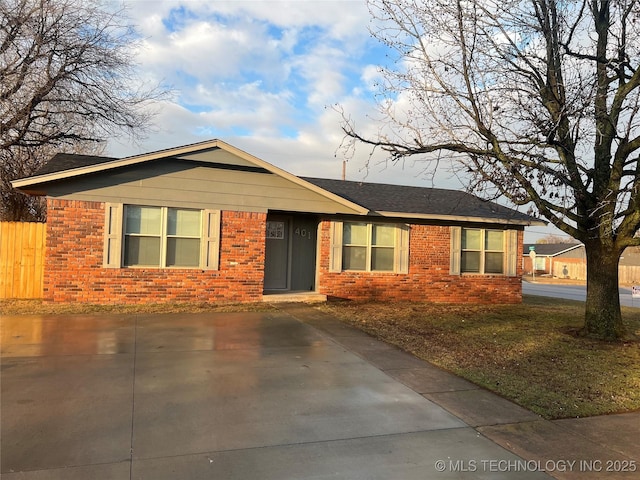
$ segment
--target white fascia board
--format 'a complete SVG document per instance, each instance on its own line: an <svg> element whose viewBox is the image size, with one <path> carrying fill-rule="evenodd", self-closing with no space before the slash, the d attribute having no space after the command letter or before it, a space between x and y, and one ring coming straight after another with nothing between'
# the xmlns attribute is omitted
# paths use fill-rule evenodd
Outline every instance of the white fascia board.
<svg viewBox="0 0 640 480"><path fill-rule="evenodd" d="M224 150L268 171L327 198L353 210L357 214L364 215L368 214L369 210L355 203L321 188L246 152L230 145L220 140L212 140L184 146L124 158L89 166L66 170L12 181L11 183L14 188L22 188L43 183L71 178L78 176L105 171L116 168L129 166L169 157L176 157L187 154L217 148ZM188 157L182 160L189 161Z"/></svg>
<svg viewBox="0 0 640 480"><path fill-rule="evenodd" d="M153 160L185 154L195 151L213 148L217 146L218 141L214 140L171 149L168 149L124 158L98 164L61 171L22 179L14 180L11 185L15 188L19 188L36 184L41 183L65 179L87 174L99 172L121 167L133 165Z"/></svg>
<svg viewBox="0 0 640 480"><path fill-rule="evenodd" d="M267 162L244 151L223 142L219 141L219 146L230 153L234 154L274 174L291 181L296 184L321 195L353 210L358 214L365 215L369 213L369 210L362 206L333 193L321 188Z"/></svg>
<svg viewBox="0 0 640 480"><path fill-rule="evenodd" d="M572 250L580 247L584 247L584 244L580 243L578 244L574 244L563 250L555 253L549 256L555 256L568 252Z"/></svg>
<svg viewBox="0 0 640 480"><path fill-rule="evenodd" d="M482 217L451 215L423 214L398 212L379 211L378 214L382 216L412 219L452 221L479 223L488 223L508 225L529 226L546 226L548 223L541 220L534 220L530 221L526 220L514 220Z"/></svg>

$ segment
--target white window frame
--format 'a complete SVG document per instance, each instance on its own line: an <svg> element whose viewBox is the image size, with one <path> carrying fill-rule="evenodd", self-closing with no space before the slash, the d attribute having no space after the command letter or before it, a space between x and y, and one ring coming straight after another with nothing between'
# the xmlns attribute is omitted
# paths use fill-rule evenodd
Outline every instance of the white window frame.
<svg viewBox="0 0 640 480"><path fill-rule="evenodd" d="M161 258L159 265L138 265L124 266L124 241L127 234L125 230L126 212L127 205L116 203L105 203L105 221L103 263L103 268L162 269L184 269L219 270L220 234L220 224L221 214L220 210L202 209L194 209L186 207L160 206L149 206L161 209ZM200 245L199 266L166 266L167 238L200 238ZM169 209L200 211L200 233L198 237L193 236L167 235L167 217ZM149 236L145 235L132 234L136 236ZM147 206L145 205L131 205L135 206Z"/></svg>
<svg viewBox="0 0 640 480"><path fill-rule="evenodd" d="M331 240L329 271L334 272L352 272L378 274L408 273L409 257L409 225L391 223L377 222L365 222L354 220L353 221L343 222L335 221L331 223L331 230L330 234ZM372 234L374 225L390 226L395 229L393 249L394 263L392 270L371 270L373 248L392 248L389 246L383 246L377 247L372 245ZM347 270L343 268L343 247L355 246L366 247L366 269L362 270ZM367 245L344 244L343 239L344 225L349 223L354 224L367 224Z"/></svg>
<svg viewBox="0 0 640 480"><path fill-rule="evenodd" d="M123 251L123 255L122 262L124 267L131 268L164 268L187 269L195 269L200 268L201 262L200 257L202 253L202 211L197 209L174 207L141 206L142 207L156 209L160 211L160 217L159 234L150 234L128 233L126 231L127 217L129 208L140 207L137 205L124 205ZM124 260L126 240L127 237L132 238L139 237L154 238L158 238L160 242L159 247L160 252L159 263L146 265L142 264L125 264ZM198 265L167 265L167 255L169 244L169 239L178 238L195 239L199 240L199 246ZM169 210L182 210L195 212L199 212L199 224L198 226L199 236L168 235Z"/></svg>
<svg viewBox="0 0 640 480"><path fill-rule="evenodd" d="M505 263L506 259L505 252L505 238L504 231L502 230L479 228L462 228L462 236L466 232L476 231L479 232L480 240L480 244L478 249L466 249L461 247L461 256L466 252L479 253L479 271L474 271L468 270L466 271L462 269L462 259L461 262L461 273L496 275L502 275L506 272L506 267ZM502 257L502 262L501 271L497 272L486 272L486 257L487 253L500 253ZM488 232L497 232L501 234L502 238L502 248L499 250L491 250L487 248L486 240Z"/></svg>
<svg viewBox="0 0 640 480"><path fill-rule="evenodd" d="M486 228L454 226L450 228L451 244L450 258L451 258L450 274L455 275L476 275L509 276L517 276L518 230L502 230L494 228ZM468 249L464 251L480 251L480 272L462 272L461 259L463 251L461 247L462 230L466 228L468 230L479 230L481 233L481 250L473 249ZM503 255L503 268L501 273L485 272L485 252L499 252L499 250L486 250L485 245L486 231L499 231L503 232L503 247L500 252Z"/></svg>

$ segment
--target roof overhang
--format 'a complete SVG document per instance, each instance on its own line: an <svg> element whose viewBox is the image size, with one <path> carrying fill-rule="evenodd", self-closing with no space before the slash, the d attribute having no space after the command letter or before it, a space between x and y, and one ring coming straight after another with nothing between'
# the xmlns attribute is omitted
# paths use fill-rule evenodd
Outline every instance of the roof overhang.
<svg viewBox="0 0 640 480"><path fill-rule="evenodd" d="M583 242L578 244L574 244L567 248L552 255L552 256L556 256L570 251L584 246Z"/></svg>
<svg viewBox="0 0 640 480"><path fill-rule="evenodd" d="M566 249L560 250L556 252L546 253L542 253L536 252L536 256L539 257L546 257L548 258L557 256L579 248L584 247L584 243L576 243L578 244L573 244L569 245ZM526 251L523 255L527 256L530 254Z"/></svg>
<svg viewBox="0 0 640 480"><path fill-rule="evenodd" d="M425 220L452 221L470 223L489 223L505 225L532 226L546 226L547 222L540 220L503 219L487 217L448 215L408 213L400 212L381 211L376 213L382 216L388 217L412 219Z"/></svg>

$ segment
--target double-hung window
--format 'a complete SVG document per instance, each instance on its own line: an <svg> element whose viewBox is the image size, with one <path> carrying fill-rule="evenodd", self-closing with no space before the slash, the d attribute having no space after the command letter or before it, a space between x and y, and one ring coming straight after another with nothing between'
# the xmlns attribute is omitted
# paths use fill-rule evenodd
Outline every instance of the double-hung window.
<svg viewBox="0 0 640 480"><path fill-rule="evenodd" d="M535 256L534 266L535 264L535 270L545 270L546 268L546 257L541 256L537 256L536 258Z"/></svg>
<svg viewBox="0 0 640 480"><path fill-rule="evenodd" d="M125 208L124 256L123 262L124 266L188 267L198 267L200 263L201 221L201 212L197 210L159 207L135 206L129 205Z"/></svg>
<svg viewBox="0 0 640 480"><path fill-rule="evenodd" d="M332 222L332 246L331 271L353 271L406 273L408 269L408 253L409 231L407 225L366 223L362 222Z"/></svg>
<svg viewBox="0 0 640 480"><path fill-rule="evenodd" d="M504 271L504 232L496 230L472 229L462 228L462 243L461 272L475 273L502 274Z"/></svg>
<svg viewBox="0 0 640 480"><path fill-rule="evenodd" d="M215 210L201 210L182 208L113 204L106 204L104 266L110 268L131 267L186 268L218 269L220 218L220 212Z"/></svg>
<svg viewBox="0 0 640 480"><path fill-rule="evenodd" d="M356 223L344 223L343 238L343 270L383 271L394 271L395 225Z"/></svg>
<svg viewBox="0 0 640 480"><path fill-rule="evenodd" d="M516 275L517 231L511 230L504 230L452 227L451 232L451 274L469 273L506 275L511 276Z"/></svg>

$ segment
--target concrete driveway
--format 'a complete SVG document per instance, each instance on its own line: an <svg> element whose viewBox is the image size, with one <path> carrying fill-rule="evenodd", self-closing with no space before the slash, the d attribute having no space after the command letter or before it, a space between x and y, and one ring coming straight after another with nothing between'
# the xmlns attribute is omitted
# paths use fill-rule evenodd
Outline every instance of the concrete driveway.
<svg viewBox="0 0 640 480"><path fill-rule="evenodd" d="M518 432L496 429L500 425L535 425L542 420L531 413L432 366L305 307L291 305L269 312L143 315L27 316L2 318L1 474L3 479L96 479L231 479L311 479L548 478L539 464L528 463L498 444L501 434L511 442Z"/></svg>

